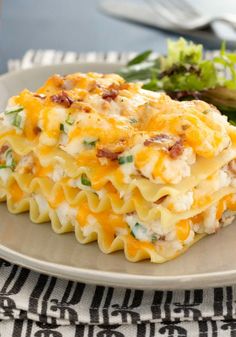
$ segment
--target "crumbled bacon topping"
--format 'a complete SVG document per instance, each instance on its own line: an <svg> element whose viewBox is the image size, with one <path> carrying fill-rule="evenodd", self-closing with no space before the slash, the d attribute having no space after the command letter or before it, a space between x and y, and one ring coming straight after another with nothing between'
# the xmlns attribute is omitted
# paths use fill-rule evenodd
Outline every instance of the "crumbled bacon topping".
<svg viewBox="0 0 236 337"><path fill-rule="evenodd" d="M161 149L165 151L168 151L169 156L173 159L175 159L182 154L184 149L183 145L183 141L184 140L180 139L176 141L175 140L174 138L167 134L159 134L157 135L145 140L144 143L145 146L157 145L161 146Z"/></svg>
<svg viewBox="0 0 236 337"><path fill-rule="evenodd" d="M9 148L9 146L5 144L6 145L3 145L0 149L0 154L2 154L6 152Z"/></svg>
<svg viewBox="0 0 236 337"><path fill-rule="evenodd" d="M40 127L39 126L35 126L33 129L34 134L37 135L42 131Z"/></svg>
<svg viewBox="0 0 236 337"><path fill-rule="evenodd" d="M228 167L230 171L234 174L236 174L236 160L234 159L232 160L228 163Z"/></svg>
<svg viewBox="0 0 236 337"><path fill-rule="evenodd" d="M181 155L182 155L183 151L184 151L183 140L181 139L177 141L176 141L173 146L172 146L167 150L169 150L169 154L172 159L175 159Z"/></svg>
<svg viewBox="0 0 236 337"><path fill-rule="evenodd" d="M65 91L62 91L61 93L53 95L50 97L51 101L59 104L64 106L65 108L69 108L73 102L73 98L72 100Z"/></svg>
<svg viewBox="0 0 236 337"><path fill-rule="evenodd" d="M169 135L165 134L159 134L157 135L145 140L144 143L145 146L148 146L154 144L152 145L166 143L168 140L168 143L171 139L171 137Z"/></svg>
<svg viewBox="0 0 236 337"><path fill-rule="evenodd" d="M102 98L110 102L111 101L115 99L118 95L119 93L119 89L120 87L114 83L112 84L108 87L108 89L103 88L103 93Z"/></svg>
<svg viewBox="0 0 236 337"><path fill-rule="evenodd" d="M102 97L104 99L110 102L110 101L114 100L117 96L119 92L117 91L119 90L113 89L109 90L104 90Z"/></svg>
<svg viewBox="0 0 236 337"><path fill-rule="evenodd" d="M97 153L97 157L100 158L106 158L111 160L115 160L117 159L121 152L113 152L108 149L104 148L102 149L98 149Z"/></svg>

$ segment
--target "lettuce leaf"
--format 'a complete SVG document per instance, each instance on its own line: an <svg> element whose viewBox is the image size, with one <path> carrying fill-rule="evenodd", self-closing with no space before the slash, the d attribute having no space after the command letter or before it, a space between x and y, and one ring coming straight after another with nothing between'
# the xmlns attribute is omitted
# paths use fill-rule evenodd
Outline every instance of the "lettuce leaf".
<svg viewBox="0 0 236 337"><path fill-rule="evenodd" d="M165 91L173 97L177 99L194 99L198 97L217 106L223 113L227 114L232 120L236 121L236 53L227 52L223 42L220 52L212 59L206 59L203 52L203 46L200 44L196 44L181 37L178 41L167 40L167 54L155 58L149 50L138 55L119 71L119 74L124 77L127 81L141 81L143 84L143 88L154 91Z"/></svg>

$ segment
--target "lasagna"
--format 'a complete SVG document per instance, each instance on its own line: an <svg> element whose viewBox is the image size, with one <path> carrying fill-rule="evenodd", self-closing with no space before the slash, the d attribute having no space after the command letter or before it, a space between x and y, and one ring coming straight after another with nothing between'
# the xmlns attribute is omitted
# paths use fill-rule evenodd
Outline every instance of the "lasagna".
<svg viewBox="0 0 236 337"><path fill-rule="evenodd" d="M53 229L57 233L74 232L76 237L81 244L97 241L100 249L106 254L122 249L127 259L134 262L149 258L151 262L161 263L176 257L205 235L213 233L232 222L236 213L236 128L213 106L199 100L178 102L173 100L165 94L143 90L139 83L127 83L117 74L76 73L64 76L56 75L49 78L43 86L34 92L25 89L18 95L10 98L5 110L0 116L0 199L7 202L8 210L13 213L29 212L30 218L33 222L40 223L50 221Z"/></svg>

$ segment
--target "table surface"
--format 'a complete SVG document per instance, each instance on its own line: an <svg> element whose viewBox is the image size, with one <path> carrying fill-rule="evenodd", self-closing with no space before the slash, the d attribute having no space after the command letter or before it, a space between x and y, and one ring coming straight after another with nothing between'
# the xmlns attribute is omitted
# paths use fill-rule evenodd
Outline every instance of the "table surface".
<svg viewBox="0 0 236 337"><path fill-rule="evenodd" d="M7 72L7 60L10 58L18 58L22 57L26 50L31 48L36 49L56 49L65 51L69 50L78 52L95 51L107 51L111 50L124 51L141 51L150 48L163 53L166 49L166 37L176 37L176 35L156 29L154 29L114 19L105 15L98 10L99 0L93 0L7 0L3 0L3 2L0 25L0 73ZM227 0L233 3L234 0Z"/></svg>

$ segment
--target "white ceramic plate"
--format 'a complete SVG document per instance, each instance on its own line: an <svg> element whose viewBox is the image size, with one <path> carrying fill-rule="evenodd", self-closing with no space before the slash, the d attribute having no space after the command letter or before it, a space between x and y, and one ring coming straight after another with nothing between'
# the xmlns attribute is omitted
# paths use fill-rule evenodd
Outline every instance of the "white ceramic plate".
<svg viewBox="0 0 236 337"><path fill-rule="evenodd" d="M76 240L73 233L60 235L54 233L51 229L50 224L35 224L29 221L28 214L13 215L8 213L6 205L2 204L0 208L0 256L9 261L40 272L82 282L114 286L118 286L148 289L174 289L199 288L211 286L219 286L236 282L236 223L222 230L217 234L209 236L198 243L183 255L174 260L161 265L153 264L147 261L138 263L131 263L126 260L122 252L106 255L99 251L96 243L81 246ZM65 74L80 71L86 71L111 72L117 70L118 64L93 63L72 64L49 66L7 74L0 77L0 109L3 110L8 97L18 92L26 87L33 90L40 86L47 77L55 73Z"/></svg>

